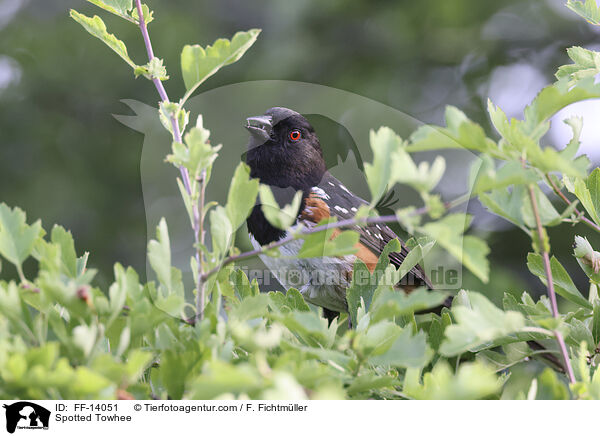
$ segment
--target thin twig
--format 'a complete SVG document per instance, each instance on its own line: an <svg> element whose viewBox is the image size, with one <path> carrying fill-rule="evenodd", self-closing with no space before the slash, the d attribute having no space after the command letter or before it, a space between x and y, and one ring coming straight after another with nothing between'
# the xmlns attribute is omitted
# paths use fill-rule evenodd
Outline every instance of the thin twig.
<svg viewBox="0 0 600 436"><path fill-rule="evenodd" d="M201 321L204 317L205 287L205 280L203 279L204 267L203 263L200 258L198 249L197 253L198 273L196 311ZM199 221L197 225L198 231L197 241L202 245L204 244L204 226L203 228L204 216L205 190L206 186L206 170L202 170L199 182L200 186L199 211Z"/></svg>
<svg viewBox="0 0 600 436"><path fill-rule="evenodd" d="M600 227L588 218L584 216L584 212L574 208L574 212L577 216L577 218L589 227L600 233ZM564 194L558 187L549 174L545 174L546 179L549 183L553 190L567 205L571 205L572 203Z"/></svg>
<svg viewBox="0 0 600 436"><path fill-rule="evenodd" d="M199 269L198 280L196 284L197 296L197 309L202 320L204 305L204 287L202 281L202 262L200 245L203 241L203 236L201 231L203 218L196 202L192 202L192 209L193 221L192 225L195 239L195 256ZM136 7L138 13L139 25L147 52L149 61L155 58L146 23L143 16L143 12L140 0L135 0ZM192 198L192 190L190 176L188 170L184 166L180 166L179 168L185 189L188 195ZM153 77L152 80L163 103L167 103L170 101L167 93L161 80ZM171 116L170 120L172 128L173 139L177 142L182 143L182 136L176 116ZM202 209L204 199L202 194L200 209ZM200 189L203 195L203 182Z"/></svg>
<svg viewBox="0 0 600 436"><path fill-rule="evenodd" d="M529 185L528 190L533 212L535 218L539 241L538 245L542 255L546 277L548 295L550 300L553 317L558 319L559 315L550 262L549 254L544 242L545 240L545 232L541 220L533 185ZM559 330L554 330L554 335L557 341L564 361L567 374L571 383L576 382L567 349L562 335Z"/></svg>
<svg viewBox="0 0 600 436"><path fill-rule="evenodd" d="M220 270L225 266L231 263L241 260L254 257L291 242L305 237L311 234L337 228L355 226L386 223L399 221L397 215L383 215L385 216L371 217L351 218L328 224L309 228L305 228L298 232L280 240L261 247L261 248L246 252L226 258L220 264L208 271L202 276L202 280L205 281ZM444 203L444 208L448 210L468 200L470 195L463 195L455 199ZM429 206L424 206L411 212L408 216L416 216L426 214L429 210Z"/></svg>

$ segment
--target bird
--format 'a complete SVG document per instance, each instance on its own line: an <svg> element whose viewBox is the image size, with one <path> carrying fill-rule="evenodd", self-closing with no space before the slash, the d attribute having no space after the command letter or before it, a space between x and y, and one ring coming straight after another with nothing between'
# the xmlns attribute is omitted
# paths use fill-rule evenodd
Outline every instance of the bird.
<svg viewBox="0 0 600 436"><path fill-rule="evenodd" d="M360 207L369 203L352 192L328 171L323 155L323 151L317 134L306 118L296 111L282 107L274 107L267 110L263 115L248 117L245 126L250 134L246 162L250 169L250 177L259 179L260 183L269 185L279 205L290 203L296 192L301 191L302 196L293 227L285 230L273 226L267 219L258 200L247 218L247 226L251 243L256 250L288 237L295 227L312 228L324 219L333 218L344 220L353 217ZM261 259L285 289L297 287L305 300L322 308L324 317L331 323L342 312L348 312L346 291L351 282L355 260L360 259L372 274L386 244L397 238L401 244L401 251L388 253L390 263L398 268L409 253L408 249L399 237L385 224L362 225L351 228L360 234L355 253L347 256L303 259L294 258L301 248L303 241L295 240L278 247L281 256L260 255ZM421 266L417 263L396 286L409 293L419 286L434 290L434 286ZM565 373L564 364L543 345L536 341L531 340L526 342L544 360L558 371ZM439 314L444 307L451 308L453 297L449 296L440 306L429 310ZM322 280L323 275L336 280Z"/></svg>
<svg viewBox="0 0 600 436"><path fill-rule="evenodd" d="M258 179L261 184L269 185L279 205L290 203L296 192L301 191L302 197L292 229L284 230L273 226L266 218L258 199L247 219L247 224L250 240L254 248L258 249L287 237L297 227L312 228L325 219L337 218L338 221L352 218L360 207L369 203L352 192L328 171L323 155L323 150L315 130L305 117L296 111L282 107L274 107L267 110L263 115L247 117L245 126L250 134L245 163L250 167L250 177ZM281 256L261 256L262 260L285 289L296 287L307 302L323 307L323 314L330 322L342 313L348 311L346 291L352 279L353 267L356 259L360 259L372 274L386 244L396 238L401 242L401 251L389 253L389 262L398 268L410 251L402 241L385 223L351 227L360 235L353 255L303 259L294 258L302 246L303 240L295 240L279 247ZM398 285L408 293L421 285L433 290L433 285L421 266L416 264ZM337 229L332 236L339 234Z"/></svg>

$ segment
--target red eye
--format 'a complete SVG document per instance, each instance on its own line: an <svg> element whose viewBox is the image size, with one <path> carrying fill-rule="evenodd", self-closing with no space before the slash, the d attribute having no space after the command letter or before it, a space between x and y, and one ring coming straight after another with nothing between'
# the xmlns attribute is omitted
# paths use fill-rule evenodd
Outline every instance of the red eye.
<svg viewBox="0 0 600 436"><path fill-rule="evenodd" d="M289 138L293 141L298 141L301 137L301 133L299 130L295 129L296 130L292 130L289 134Z"/></svg>

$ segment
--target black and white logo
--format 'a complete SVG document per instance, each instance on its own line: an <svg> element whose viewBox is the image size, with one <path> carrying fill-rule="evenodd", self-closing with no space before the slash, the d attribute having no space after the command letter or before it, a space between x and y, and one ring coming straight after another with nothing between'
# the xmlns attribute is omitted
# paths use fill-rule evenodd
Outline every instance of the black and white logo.
<svg viewBox="0 0 600 436"><path fill-rule="evenodd" d="M45 408L34 403L25 401L21 401L8 405L4 405L6 417L6 429L10 434L14 433L16 429L42 429L47 430L49 425L50 416L51 412Z"/></svg>

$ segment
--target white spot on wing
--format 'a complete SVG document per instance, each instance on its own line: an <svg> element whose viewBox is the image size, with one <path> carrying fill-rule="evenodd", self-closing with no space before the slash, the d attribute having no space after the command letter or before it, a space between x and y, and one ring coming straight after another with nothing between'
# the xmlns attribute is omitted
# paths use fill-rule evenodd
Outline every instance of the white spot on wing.
<svg viewBox="0 0 600 436"><path fill-rule="evenodd" d="M348 213L348 210L340 206L336 205L335 204L334 209L335 209L340 212L346 214Z"/></svg>
<svg viewBox="0 0 600 436"><path fill-rule="evenodd" d="M316 195L325 200L329 200L330 198L330 196L322 189L318 187L313 187L312 190Z"/></svg>
<svg viewBox="0 0 600 436"><path fill-rule="evenodd" d="M353 212L357 212L357 208L355 207L351 207L351 211Z"/></svg>

